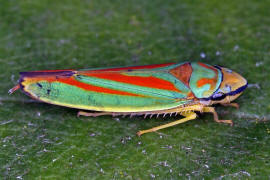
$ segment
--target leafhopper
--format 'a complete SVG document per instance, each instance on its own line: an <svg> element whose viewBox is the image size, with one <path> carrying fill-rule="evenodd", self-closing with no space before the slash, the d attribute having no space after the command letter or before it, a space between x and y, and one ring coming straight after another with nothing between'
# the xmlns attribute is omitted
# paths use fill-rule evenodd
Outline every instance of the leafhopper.
<svg viewBox="0 0 270 180"><path fill-rule="evenodd" d="M53 70L43 71L21 72L19 82L16 86L9 90L10 94L19 89L32 98L46 103L79 109L78 116L93 116L110 115L114 116L127 115L133 116L140 115L145 117L173 115L181 115L183 118L170 123L146 130L140 131L136 134L141 135L145 133L152 132L179 124L197 118L196 112L203 112L213 113L215 122L222 123L233 124L232 120L220 120L212 104L221 104L227 106L232 106L238 108L238 104L231 102L239 97L247 86L247 80L237 73L229 69L218 66L213 66L199 62L185 62L183 63L170 63L154 65L124 67L91 69L83 70Z"/></svg>

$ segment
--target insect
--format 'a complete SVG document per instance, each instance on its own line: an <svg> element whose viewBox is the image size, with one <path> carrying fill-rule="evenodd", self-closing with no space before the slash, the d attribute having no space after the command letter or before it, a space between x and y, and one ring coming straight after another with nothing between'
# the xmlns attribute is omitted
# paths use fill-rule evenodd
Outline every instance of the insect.
<svg viewBox="0 0 270 180"><path fill-rule="evenodd" d="M82 70L53 70L43 71L21 72L19 82L16 86L9 90L10 94L19 89L20 89L27 95L37 100L48 103L67 107L79 109L78 116L95 116L107 115L118 116L120 115L127 116L143 115L145 117L173 115L182 115L184 118L170 123L146 130L140 131L136 134L141 135L145 133L152 132L191 120L197 117L196 111L203 113L205 112L212 113L216 122L221 123L233 124L232 120L220 120L212 104L221 104L225 106L232 106L238 108L238 103L230 103L241 95L244 90L247 86L247 80L237 73L229 69L218 66L213 66L199 62L185 62L183 63L172 63L153 65L112 68L102 68ZM82 110L92 110L88 112Z"/></svg>

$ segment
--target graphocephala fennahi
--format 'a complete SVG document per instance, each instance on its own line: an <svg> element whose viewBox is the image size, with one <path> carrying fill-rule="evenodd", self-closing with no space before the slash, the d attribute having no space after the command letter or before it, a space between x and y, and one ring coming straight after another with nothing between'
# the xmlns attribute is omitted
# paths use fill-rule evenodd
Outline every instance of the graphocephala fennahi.
<svg viewBox="0 0 270 180"><path fill-rule="evenodd" d="M78 115L88 116L113 115L111 116L126 115L143 115L144 117L173 115L181 114L184 118L170 123L146 130L140 131L136 134L140 135L179 124L197 118L196 112L208 112L213 114L215 122L233 124L232 120L219 120L217 113L212 105L217 103L227 106L239 107L237 103L230 103L241 95L243 91L247 86L247 81L239 74L229 69L218 66L213 66L199 62L186 62L184 63L172 63L153 65L112 68L104 68L81 70L53 70L43 71L21 72L19 83L8 92L11 94L19 88L27 95L37 100L48 103L73 108L80 109ZM96 112L86 112L81 110L90 110Z"/></svg>

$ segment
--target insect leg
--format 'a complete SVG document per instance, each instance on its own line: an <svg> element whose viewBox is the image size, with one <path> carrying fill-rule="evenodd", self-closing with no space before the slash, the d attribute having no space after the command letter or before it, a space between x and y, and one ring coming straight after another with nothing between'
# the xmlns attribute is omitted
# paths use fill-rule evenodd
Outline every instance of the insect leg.
<svg viewBox="0 0 270 180"><path fill-rule="evenodd" d="M183 113L182 115L186 117L184 118L179 120L163 125L159 126L146 130L144 130L137 132L138 137L139 136L146 133L153 132L157 131L158 130L173 126L178 124L183 123L187 121L195 119L197 117L196 113L192 112L188 112L190 113Z"/></svg>
<svg viewBox="0 0 270 180"><path fill-rule="evenodd" d="M237 103L229 103L225 104L220 104L224 106L228 106L235 107L237 109L239 109L239 104Z"/></svg>
<svg viewBox="0 0 270 180"><path fill-rule="evenodd" d="M82 115L82 116L86 116L95 117L105 115L113 115L113 113L109 112L104 112L96 113L92 113L83 111L79 111L77 114L78 117Z"/></svg>
<svg viewBox="0 0 270 180"><path fill-rule="evenodd" d="M214 118L215 121L219 123L223 123L230 124L232 126L233 125L233 121L231 120L219 120L218 115L214 108L215 107L203 107L202 112L208 112L213 114Z"/></svg>

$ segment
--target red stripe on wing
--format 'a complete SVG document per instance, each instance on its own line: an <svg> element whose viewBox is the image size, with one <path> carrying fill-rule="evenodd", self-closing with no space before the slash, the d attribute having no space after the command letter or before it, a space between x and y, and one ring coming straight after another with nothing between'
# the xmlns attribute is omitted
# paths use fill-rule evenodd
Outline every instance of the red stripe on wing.
<svg viewBox="0 0 270 180"><path fill-rule="evenodd" d="M33 83L41 81L47 81L52 83L55 82L63 83L83 89L87 91L92 91L102 93L112 94L116 95L135 96L142 96L140 95L123 91L115 90L92 85L83 83L78 81L73 78L75 77L59 77L51 76L53 77L45 76L39 76L37 77L24 77L24 81L30 81Z"/></svg>
<svg viewBox="0 0 270 180"><path fill-rule="evenodd" d="M133 76L122 74L118 72L105 72L101 73L87 72L79 72L79 74L87 76L99 78L124 83L146 87L160 89L178 92L182 92L174 86L174 84L168 81L155 77L151 76L147 77L137 76Z"/></svg>
<svg viewBox="0 0 270 180"><path fill-rule="evenodd" d="M56 81L58 81L62 83L63 83L78 87L79 88L81 88L85 90L98 92L103 93L113 94L118 95L137 96L142 96L140 95L123 91L115 90L107 88L105 88L97 86L87 84L80 82L76 80L73 77L68 79L61 79Z"/></svg>

